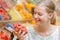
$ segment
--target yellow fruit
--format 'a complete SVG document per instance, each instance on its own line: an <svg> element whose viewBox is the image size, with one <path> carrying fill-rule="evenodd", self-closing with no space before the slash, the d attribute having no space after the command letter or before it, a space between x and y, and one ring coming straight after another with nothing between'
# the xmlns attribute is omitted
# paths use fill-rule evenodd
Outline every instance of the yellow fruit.
<svg viewBox="0 0 60 40"><path fill-rule="evenodd" d="M27 18L26 17L23 13L19 15L21 15L23 19L23 20Z"/></svg>
<svg viewBox="0 0 60 40"><path fill-rule="evenodd" d="M28 13L24 10L22 10L22 13L26 15Z"/></svg>
<svg viewBox="0 0 60 40"><path fill-rule="evenodd" d="M17 11L19 11L23 9L23 5L17 5L16 8Z"/></svg>
<svg viewBox="0 0 60 40"><path fill-rule="evenodd" d="M31 20L30 22L33 26L35 24L35 20Z"/></svg>
<svg viewBox="0 0 60 40"><path fill-rule="evenodd" d="M36 6L37 5L33 4L29 3L30 4L26 4L26 8L27 8L29 12L32 12L32 8Z"/></svg>
<svg viewBox="0 0 60 40"><path fill-rule="evenodd" d="M25 16L27 16L27 19L31 19L32 18L32 14L29 13Z"/></svg>
<svg viewBox="0 0 60 40"><path fill-rule="evenodd" d="M27 19L25 15L22 17L25 19Z"/></svg>
<svg viewBox="0 0 60 40"><path fill-rule="evenodd" d="M12 18L12 20L19 20L19 19L13 11L11 10L9 13L9 14Z"/></svg>

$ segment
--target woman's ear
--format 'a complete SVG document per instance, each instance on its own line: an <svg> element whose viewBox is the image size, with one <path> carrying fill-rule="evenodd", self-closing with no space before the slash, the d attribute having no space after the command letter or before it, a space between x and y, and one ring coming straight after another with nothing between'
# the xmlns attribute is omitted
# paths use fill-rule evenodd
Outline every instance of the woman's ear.
<svg viewBox="0 0 60 40"><path fill-rule="evenodd" d="M53 13L49 13L49 18L50 20L53 16Z"/></svg>

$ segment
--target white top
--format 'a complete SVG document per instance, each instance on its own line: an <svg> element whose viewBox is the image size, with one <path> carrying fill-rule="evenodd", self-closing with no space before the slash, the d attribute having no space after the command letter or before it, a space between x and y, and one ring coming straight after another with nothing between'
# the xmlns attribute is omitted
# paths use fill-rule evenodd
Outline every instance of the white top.
<svg viewBox="0 0 60 40"><path fill-rule="evenodd" d="M25 39L26 40L59 40L59 27L57 27L55 31L50 35L46 37L44 37L36 33L32 27L28 27L29 32Z"/></svg>

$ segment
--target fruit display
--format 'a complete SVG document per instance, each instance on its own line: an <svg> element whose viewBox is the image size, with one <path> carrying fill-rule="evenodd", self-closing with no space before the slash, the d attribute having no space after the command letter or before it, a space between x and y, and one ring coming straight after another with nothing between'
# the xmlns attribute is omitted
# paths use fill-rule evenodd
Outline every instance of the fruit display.
<svg viewBox="0 0 60 40"><path fill-rule="evenodd" d="M16 2L16 0L0 0L0 6L2 7L7 11L9 11L11 7L15 6Z"/></svg>
<svg viewBox="0 0 60 40"><path fill-rule="evenodd" d="M32 8L33 8L37 5L30 3L28 4L27 4L24 6L20 4L21 5L16 5L16 8L15 8L19 13L21 9L22 10L23 8L23 11L25 6L25 11L27 8L27 11L32 12Z"/></svg>
<svg viewBox="0 0 60 40"><path fill-rule="evenodd" d="M28 12L32 13L32 8L35 8L36 6L37 5L31 2L31 1L35 2L36 1L37 3L37 0L21 0L24 6L24 7ZM38 0L38 1L39 1L40 0Z"/></svg>
<svg viewBox="0 0 60 40"><path fill-rule="evenodd" d="M2 8L0 8L0 20L11 20L11 16Z"/></svg>
<svg viewBox="0 0 60 40"><path fill-rule="evenodd" d="M9 37L9 35L7 35L2 31L0 31L0 40L10 40Z"/></svg>
<svg viewBox="0 0 60 40"><path fill-rule="evenodd" d="M36 5L31 3L29 3L25 5L26 9L30 12L32 12L32 8L36 7Z"/></svg>
<svg viewBox="0 0 60 40"><path fill-rule="evenodd" d="M33 13L35 6L36 8L36 3L41 0L36 1L38 0L26 0L27 3L24 4L22 1L22 0L0 0L0 33L0 40L13 40L13 39L15 40L16 38L14 39L15 36L17 37L18 34L26 33L23 35L28 34L28 27L30 27L31 25L31 27L35 25L35 20L33 18ZM60 24L60 22L59 20L57 23L59 26ZM60 18L60 14L59 16L60 12L59 11L58 15ZM60 0L57 1L60 2ZM1 29L5 29L3 30L1 30ZM16 2L18 1L19 3ZM20 2L21 2L21 3L20 4ZM57 5L57 7L58 7L58 6ZM58 17L58 19L59 19L59 18ZM3 22L4 21L6 22ZM58 23L59 23L59 24L58 24Z"/></svg>
<svg viewBox="0 0 60 40"><path fill-rule="evenodd" d="M4 9L8 9L9 8L7 3L5 1L1 0L0 1L0 6L4 8Z"/></svg>
<svg viewBox="0 0 60 40"><path fill-rule="evenodd" d="M0 20L5 21L6 20L17 21L21 20L19 21L27 21L32 19L32 13L27 12L29 11L32 11L32 7L35 7L35 5L31 4L31 3L26 5L26 8L29 10L27 11L24 6L25 5L21 4L17 5L14 3L16 3L16 0L11 1L13 0L0 0L1 4L0 3L1 7L0 9L2 9L2 12L0 14ZM12 6L14 6L15 4L16 6L15 5L15 9L14 10ZM10 7L10 10L8 11L5 9L9 9ZM30 6L29 7L29 5L30 5ZM12 8L11 9L11 7L12 7ZM16 14L16 12L17 12L17 13Z"/></svg>
<svg viewBox="0 0 60 40"><path fill-rule="evenodd" d="M25 20L33 18L32 17L32 13L29 13L25 10L24 9L23 5L17 5L16 8L16 10L18 13L23 19L21 20Z"/></svg>
<svg viewBox="0 0 60 40"><path fill-rule="evenodd" d="M22 26L19 22L18 24L14 24L14 26L15 32L20 33L25 32L26 35L28 32L25 26Z"/></svg>
<svg viewBox="0 0 60 40"><path fill-rule="evenodd" d="M23 18L23 20L27 20L32 19L32 14L30 13L28 13L25 11L23 9L21 14L19 13Z"/></svg>
<svg viewBox="0 0 60 40"><path fill-rule="evenodd" d="M17 7L13 8L18 12L17 14L21 16L20 19L22 19L22 20L27 22L28 21L32 24L33 24L35 23L31 20L33 20L32 17L32 8L36 7L36 4L29 3L27 4L19 4L15 6Z"/></svg>
<svg viewBox="0 0 60 40"><path fill-rule="evenodd" d="M2 22L2 24L0 23L1 28L5 29L3 31L0 30L0 40L12 40L15 37L15 34L22 34L23 31L24 35L28 33L28 30L27 29L29 26L31 26L30 23L33 24L35 23L34 20L32 20L32 13L31 12L32 11L32 7L35 7L35 5L34 4L28 4L24 7L24 5L23 4L18 4L16 5L15 3L16 3L16 0L0 0L0 20ZM5 21L5 22L2 22L2 21ZM16 22L16 21L19 21L19 22ZM23 23L21 23L23 21ZM27 24L26 22L28 22ZM27 7L25 8L25 7ZM6 22L6 21L8 21ZM30 5L30 6L29 6ZM27 8L27 9L26 9ZM29 12L28 11L29 11ZM11 23L12 22L12 23ZM5 30L6 30L6 31ZM5 31L5 32L4 32ZM13 32L13 33L12 32ZM17 35L16 36L17 36Z"/></svg>
<svg viewBox="0 0 60 40"><path fill-rule="evenodd" d="M15 9L19 12L21 12L19 11L23 9L23 5L16 5Z"/></svg>
<svg viewBox="0 0 60 40"><path fill-rule="evenodd" d="M8 12L12 19L10 20L14 21L18 21L20 19L15 13L13 10L11 10Z"/></svg>

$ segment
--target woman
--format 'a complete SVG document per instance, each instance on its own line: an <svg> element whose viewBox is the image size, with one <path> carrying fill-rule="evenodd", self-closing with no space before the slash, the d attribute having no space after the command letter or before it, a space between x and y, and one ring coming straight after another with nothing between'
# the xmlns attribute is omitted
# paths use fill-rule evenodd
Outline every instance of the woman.
<svg viewBox="0 0 60 40"><path fill-rule="evenodd" d="M56 19L54 11L55 9L55 3L54 5L53 1L49 0L50 1L46 0L45 1L39 2L35 9L34 10L33 18L35 19L36 23L37 24L33 27L28 27L28 35L23 39L26 40L59 40L59 33L60 35L59 30L60 28L54 24L56 24ZM20 37L21 37L21 36L20 35Z"/></svg>

